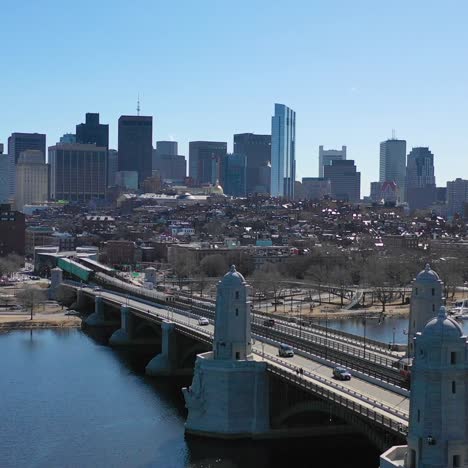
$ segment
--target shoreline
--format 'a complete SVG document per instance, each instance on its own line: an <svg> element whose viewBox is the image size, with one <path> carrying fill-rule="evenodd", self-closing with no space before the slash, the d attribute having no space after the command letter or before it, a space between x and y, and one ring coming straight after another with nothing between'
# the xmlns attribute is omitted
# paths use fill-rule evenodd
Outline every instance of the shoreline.
<svg viewBox="0 0 468 468"><path fill-rule="evenodd" d="M66 329L81 328L82 321L80 317L76 316L68 316L63 313L56 314L39 314L31 320L28 315L12 315L10 316L0 315L0 333L5 331L20 330L47 329Z"/></svg>

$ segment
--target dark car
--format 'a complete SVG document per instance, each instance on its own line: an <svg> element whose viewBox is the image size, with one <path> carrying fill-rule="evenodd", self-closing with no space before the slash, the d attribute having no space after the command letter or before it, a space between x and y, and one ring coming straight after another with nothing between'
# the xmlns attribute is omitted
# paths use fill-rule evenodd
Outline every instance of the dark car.
<svg viewBox="0 0 468 468"><path fill-rule="evenodd" d="M351 378L351 373L346 369L342 367L335 367L333 370L333 377L339 380L350 380Z"/></svg>
<svg viewBox="0 0 468 468"><path fill-rule="evenodd" d="M274 327L275 323L275 320L273 319L266 319L263 321L263 325L269 327Z"/></svg>

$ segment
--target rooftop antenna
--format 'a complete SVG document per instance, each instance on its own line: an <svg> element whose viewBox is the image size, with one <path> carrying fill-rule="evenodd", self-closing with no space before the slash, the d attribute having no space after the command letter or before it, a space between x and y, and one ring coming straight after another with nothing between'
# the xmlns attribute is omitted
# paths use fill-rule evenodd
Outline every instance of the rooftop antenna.
<svg viewBox="0 0 468 468"><path fill-rule="evenodd" d="M140 100L139 95L138 93L137 106L137 116L140 116Z"/></svg>

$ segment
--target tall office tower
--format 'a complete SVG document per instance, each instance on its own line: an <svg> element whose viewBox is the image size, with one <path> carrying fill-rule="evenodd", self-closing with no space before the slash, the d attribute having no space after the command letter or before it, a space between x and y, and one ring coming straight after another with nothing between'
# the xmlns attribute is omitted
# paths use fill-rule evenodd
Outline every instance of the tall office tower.
<svg viewBox="0 0 468 468"><path fill-rule="evenodd" d="M109 124L101 124L99 121L99 113L86 113L85 122L78 125L76 125L76 143L83 144L95 144L99 147L104 147L108 150L109 142Z"/></svg>
<svg viewBox="0 0 468 468"><path fill-rule="evenodd" d="M156 149L153 150L153 160L152 169L159 171L159 175L163 181L176 181L183 182L186 176L186 167L187 165L185 156L178 155L178 143L173 141L156 141Z"/></svg>
<svg viewBox="0 0 468 468"><path fill-rule="evenodd" d="M270 181L267 186L262 179L262 169L271 162L271 135L261 135L252 133L234 134L234 154L244 154L246 157L247 170L246 168L246 181L247 193L269 193L270 187Z"/></svg>
<svg viewBox="0 0 468 468"><path fill-rule="evenodd" d="M51 199L56 200L66 200L70 202L74 202L85 203L93 199L104 199L106 194L107 168L107 148L89 144L64 144L49 147L50 183Z"/></svg>
<svg viewBox="0 0 468 468"><path fill-rule="evenodd" d="M468 203L468 180L464 180L460 178L458 178L453 181L447 181L447 212L448 216L453 216L457 214L464 216L465 208L466 203Z"/></svg>
<svg viewBox="0 0 468 468"><path fill-rule="evenodd" d="M404 198L405 190L406 168L406 140L390 139L380 143L380 161L379 182L395 182L399 188L400 198Z"/></svg>
<svg viewBox="0 0 468 468"><path fill-rule="evenodd" d="M218 180L223 186L224 182L224 162L227 152L227 142L199 141L194 141L189 143L189 175L192 179L193 185L210 184L215 184Z"/></svg>
<svg viewBox="0 0 468 468"><path fill-rule="evenodd" d="M118 171L118 154L117 150L113 149L109 149L111 150L108 150L108 160L107 181L107 185L108 187L112 187L116 185L116 174Z"/></svg>
<svg viewBox="0 0 468 468"><path fill-rule="evenodd" d="M77 134L67 133L60 137L59 141L60 142L56 144L72 144L77 142L76 135Z"/></svg>
<svg viewBox="0 0 468 468"><path fill-rule="evenodd" d="M138 172L138 178L140 186L144 180L152 175L152 130L153 118L150 116L122 116L119 118L118 131L118 145L119 171L134 171Z"/></svg>
<svg viewBox="0 0 468 468"><path fill-rule="evenodd" d="M360 198L360 190L361 174L357 170L354 160L333 160L331 165L324 167L324 178L330 180L331 186L331 194L334 198L351 202L359 202Z"/></svg>
<svg viewBox="0 0 468 468"><path fill-rule="evenodd" d="M25 253L25 214L12 210L10 204L0 204L0 258L11 254L15 254L24 257Z"/></svg>
<svg viewBox="0 0 468 468"><path fill-rule="evenodd" d="M331 183L329 179L312 177L306 177L302 179L302 188L305 199L310 200L320 200L326 197L331 195Z"/></svg>
<svg viewBox="0 0 468 468"><path fill-rule="evenodd" d="M233 153L226 156L224 169L225 173L224 178L224 193L236 197L245 197L247 193L246 190L247 157L243 154L237 154Z"/></svg>
<svg viewBox="0 0 468 468"><path fill-rule="evenodd" d="M45 159L46 149L46 135L37 133L17 133L12 133L8 140L8 153L10 160L9 189L10 196L14 196L15 192L16 172L16 163L22 151L29 150L41 150Z"/></svg>
<svg viewBox="0 0 468 468"><path fill-rule="evenodd" d="M26 150L20 154L16 167L16 190L15 201L16 209L22 211L25 205L44 202L48 200L48 195L49 167L44 161L44 157L41 151L37 150Z"/></svg>
<svg viewBox="0 0 468 468"><path fill-rule="evenodd" d="M329 150L324 150L324 146L319 146L319 177L324 178L324 167L332 164L332 161L339 160L346 160L347 154L347 147L343 145L341 150L337 150L333 149Z"/></svg>
<svg viewBox="0 0 468 468"><path fill-rule="evenodd" d="M9 186L10 164L10 160L8 154L4 154L4 145L0 142L0 204L7 202L10 196Z"/></svg>
<svg viewBox="0 0 468 468"><path fill-rule="evenodd" d="M272 197L283 197L289 199L294 199L295 165L295 129L296 115L293 110L282 104L275 104L275 114L272 118L272 135L271 158L271 177L270 192Z"/></svg>
<svg viewBox="0 0 468 468"><path fill-rule="evenodd" d="M406 200L411 210L420 209L426 209L434 202L436 194L436 184L434 172L434 156L431 152L428 147L417 147L412 149L407 158L406 181Z"/></svg>

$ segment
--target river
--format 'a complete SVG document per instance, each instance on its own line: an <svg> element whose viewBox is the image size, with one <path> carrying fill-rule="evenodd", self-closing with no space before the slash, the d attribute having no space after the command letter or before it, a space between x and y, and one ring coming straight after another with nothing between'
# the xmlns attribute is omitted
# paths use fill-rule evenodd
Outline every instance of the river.
<svg viewBox="0 0 468 468"><path fill-rule="evenodd" d="M57 330L14 331L0 335L0 468L104 467L211 468L291 468L360 466L360 468L376 468L378 464L378 452L361 436L306 440L248 441L215 441L184 436L185 411L180 388L184 382L167 379L148 379L143 372L144 362L134 356L118 353L108 347L99 344L80 330Z"/></svg>

